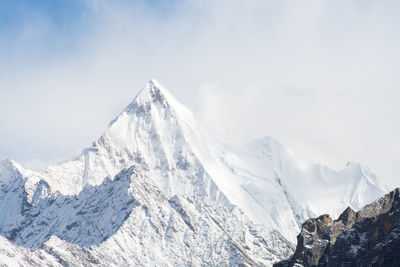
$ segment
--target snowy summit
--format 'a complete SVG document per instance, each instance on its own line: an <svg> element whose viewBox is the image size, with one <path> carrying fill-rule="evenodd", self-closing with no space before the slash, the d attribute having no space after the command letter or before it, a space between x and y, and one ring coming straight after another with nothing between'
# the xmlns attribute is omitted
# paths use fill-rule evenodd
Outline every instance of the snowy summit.
<svg viewBox="0 0 400 267"><path fill-rule="evenodd" d="M125 109L109 125L104 134L76 159L48 167L38 172L30 171L9 160L0 162L0 244L8 250L0 252L0 262L45 265L77 264L94 265L150 265L169 266L184 265L188 262L198 265L240 264L251 265L271 265L275 261L285 259L293 253L295 238L305 220L318 214L328 214L335 218L348 206L357 210L386 193L378 184L375 177L367 168L355 163L348 164L343 170L337 171L295 155L276 139L268 137L237 146L211 135L197 124L192 113L185 107L164 87L152 79Z"/></svg>

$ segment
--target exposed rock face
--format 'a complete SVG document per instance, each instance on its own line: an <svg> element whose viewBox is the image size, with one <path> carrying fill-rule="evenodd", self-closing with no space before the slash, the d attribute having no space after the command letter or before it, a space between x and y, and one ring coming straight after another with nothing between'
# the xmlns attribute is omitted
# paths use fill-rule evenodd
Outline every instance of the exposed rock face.
<svg viewBox="0 0 400 267"><path fill-rule="evenodd" d="M303 225L301 233L297 236L298 242L295 253L290 260L283 261L275 264L276 267L287 266L400 266L400 189L397 188L380 199L365 207L357 213L349 207L343 212L337 220L333 221L329 215L323 215L317 218L307 220Z"/></svg>

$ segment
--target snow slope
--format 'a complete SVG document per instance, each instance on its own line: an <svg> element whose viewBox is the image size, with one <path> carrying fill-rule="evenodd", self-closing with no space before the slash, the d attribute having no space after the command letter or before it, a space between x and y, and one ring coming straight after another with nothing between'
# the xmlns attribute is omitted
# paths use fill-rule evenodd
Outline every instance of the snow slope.
<svg viewBox="0 0 400 267"><path fill-rule="evenodd" d="M192 113L176 100L168 90L152 79L136 97L110 125L103 135L89 148L85 149L77 159L48 167L39 172L30 171L9 160L0 162L0 212L5 215L0 222L0 232L18 244L30 247L40 247L53 235L79 246L102 246L109 241L99 238L89 244L82 243L73 237L73 230L65 228L72 223L66 217L89 199L96 204L93 209L104 209L103 203L91 198L89 192L113 183L118 173L133 166L169 201L176 196L204 205L226 209L226 214L239 208L252 225L261 225L269 234L278 232L293 242L303 221L316 214L327 213L334 217L348 205L356 210L384 194L384 190L380 188L373 174L359 164L351 163L341 171L336 171L297 156L273 138L268 137L239 146L230 144L212 135L197 124ZM131 216L139 208L127 205L120 198L117 202L128 210L126 221L117 223L107 236L106 240L118 235ZM48 218L42 210L52 198L61 207L68 207L63 215L56 212L57 208L50 208ZM57 226L45 227L38 221L35 229L32 225L32 217L55 222ZM85 240L88 234L78 231L75 235ZM124 185L128 189L135 182L133 178ZM110 212L103 220L117 215ZM281 252L271 254L280 257L286 253ZM23 231L15 230L15 226L23 226ZM152 210L157 218L157 205ZM131 221L137 224L144 223L145 216L142 221ZM205 216L199 208L197 216ZM280 244L287 244L283 237ZM113 208L119 210L117 204ZM34 211L41 213L36 216Z"/></svg>
<svg viewBox="0 0 400 267"><path fill-rule="evenodd" d="M50 192L48 184L42 180L37 186L32 203L28 203L23 183L27 179L20 175L1 192L8 197L15 196L22 201L12 204L19 216L4 215L0 233L16 244L9 245L9 241L0 238L0 247L5 246L0 252L0 263L30 265L24 254L32 255L32 263L43 265L57 263L74 265L133 266L141 265L146 266L182 266L188 263L195 265L219 265L228 263L232 265L270 265L274 262L289 257L294 248L285 238L275 231L268 232L259 225L254 224L236 207L228 209L223 205L208 203L200 199L176 195L168 199L143 171L133 166L123 170L112 180L107 178L98 186L85 186L78 195L70 196ZM34 248L29 250L23 247Z"/></svg>

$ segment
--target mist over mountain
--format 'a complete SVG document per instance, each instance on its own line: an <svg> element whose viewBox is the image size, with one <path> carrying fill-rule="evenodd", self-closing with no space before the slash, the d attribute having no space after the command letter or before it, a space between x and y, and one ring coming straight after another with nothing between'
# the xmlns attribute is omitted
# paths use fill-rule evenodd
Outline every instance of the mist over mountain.
<svg viewBox="0 0 400 267"><path fill-rule="evenodd" d="M39 171L27 170L12 160L0 161L0 227L1 241L0 261L6 264L65 265L154 265L159 266L192 265L231 265L270 266L276 261L286 259L292 255L297 235L306 220L323 213L336 218L347 207L358 210L386 193L373 173L365 166L354 162L337 171L298 156L274 138L266 137L239 145L230 143L212 133L197 123L191 111L185 107L163 86L155 80L150 80L129 105L110 123L103 135L75 159L46 167Z"/></svg>

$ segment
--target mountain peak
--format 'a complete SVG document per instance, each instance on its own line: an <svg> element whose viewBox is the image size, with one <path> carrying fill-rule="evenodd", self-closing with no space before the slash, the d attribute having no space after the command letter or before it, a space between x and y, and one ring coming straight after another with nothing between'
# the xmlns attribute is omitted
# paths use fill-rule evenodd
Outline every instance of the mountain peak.
<svg viewBox="0 0 400 267"><path fill-rule="evenodd" d="M149 81L148 81L145 86L141 89L132 102L125 110L128 111L133 111L137 109L138 107L153 103L158 103L165 104L167 98L171 98L172 96L165 87L162 86L157 80L153 79Z"/></svg>
<svg viewBox="0 0 400 267"><path fill-rule="evenodd" d="M166 88L162 85L155 79L152 79L148 81L143 88L139 93L137 97L139 96L139 97L144 94L159 94L163 95L168 94L166 95L171 95L168 90L167 88Z"/></svg>
<svg viewBox="0 0 400 267"><path fill-rule="evenodd" d="M293 240L302 220L308 218L310 214L328 213L335 217L343 207L351 206L356 209L384 194L374 182L359 182L360 170L356 168L340 173L297 156L275 139L267 137L244 146L235 146L222 142L197 125L192 113L185 107L164 87L155 79L148 81L135 98L109 126L101 137L75 160L48 167L40 173L24 172L24 176L34 177L27 187L32 193L39 179L46 180L53 190L67 195L78 194L86 185L97 186L103 183L106 177L115 177L120 171L133 165L145 173L168 198L176 194L187 196L195 196L209 202L216 201L231 209L232 205L238 206L251 219L273 229L279 229L288 238ZM316 193L310 195L310 189Z"/></svg>
<svg viewBox="0 0 400 267"><path fill-rule="evenodd" d="M151 79L153 80L148 81L145 85L139 92L131 103L125 108L124 112L132 114L136 114L141 116L151 112L151 110L161 110L169 114L173 113L182 119L191 121L193 118L193 114L170 93L167 88L160 84L156 79Z"/></svg>

